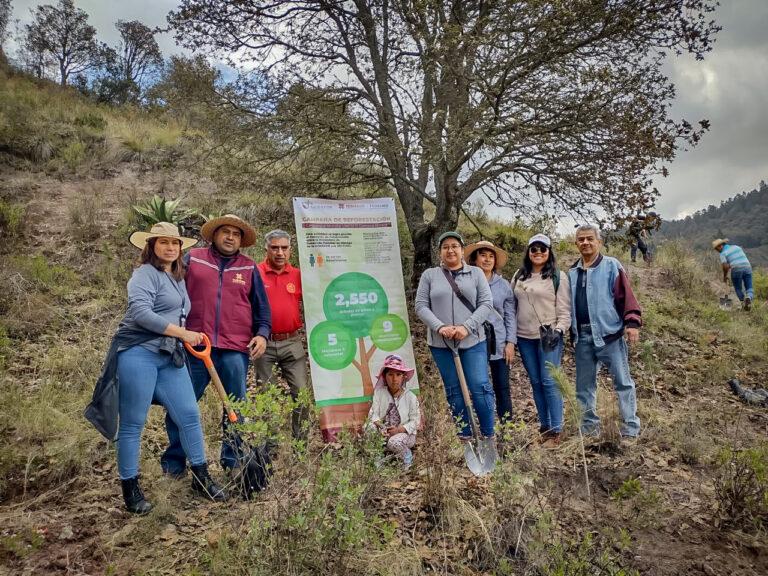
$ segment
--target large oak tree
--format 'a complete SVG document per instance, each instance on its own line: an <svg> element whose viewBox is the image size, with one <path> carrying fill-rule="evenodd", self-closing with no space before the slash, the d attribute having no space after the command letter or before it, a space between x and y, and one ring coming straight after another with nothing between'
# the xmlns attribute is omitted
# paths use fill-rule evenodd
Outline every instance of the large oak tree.
<svg viewBox="0 0 768 576"><path fill-rule="evenodd" d="M321 95L325 100L342 103L349 123L316 123L315 140L322 145L335 138L355 139L362 162L349 162L349 169L383 176L395 190L403 208L415 250L414 278L432 262L436 236L457 224L462 205L479 189L497 204L528 211L543 202L584 219L602 214L621 216L652 203L656 193L650 182L674 157L679 145L694 145L707 126L672 120L668 114L675 88L661 70L667 54L691 53L700 59L710 49L717 26L710 18L716 0L503 0L461 1L418 0L336 1L182 0L180 8L168 16L179 42L192 49L231 54L234 62L263 69L278 87L304 86L305 93ZM425 201L434 205L434 211L425 211Z"/></svg>

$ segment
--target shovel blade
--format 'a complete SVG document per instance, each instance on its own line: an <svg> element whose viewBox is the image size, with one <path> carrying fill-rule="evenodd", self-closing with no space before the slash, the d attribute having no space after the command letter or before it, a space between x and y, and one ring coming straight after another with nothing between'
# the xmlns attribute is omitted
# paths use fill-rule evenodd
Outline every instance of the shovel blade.
<svg viewBox="0 0 768 576"><path fill-rule="evenodd" d="M730 296L724 296L719 298L719 307L723 310L731 310L733 306L733 302Z"/></svg>
<svg viewBox="0 0 768 576"><path fill-rule="evenodd" d="M466 443L464 449L465 462L470 471L476 476L481 477L490 473L494 470L498 456L494 441L491 437L486 439L473 440Z"/></svg>

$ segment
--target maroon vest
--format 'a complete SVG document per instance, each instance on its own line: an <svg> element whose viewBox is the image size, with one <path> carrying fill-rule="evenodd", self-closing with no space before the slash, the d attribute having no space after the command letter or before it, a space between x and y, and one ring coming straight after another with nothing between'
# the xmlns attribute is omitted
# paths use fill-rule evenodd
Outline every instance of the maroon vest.
<svg viewBox="0 0 768 576"><path fill-rule="evenodd" d="M187 290L191 304L191 310L187 319L187 328L192 331L205 332L210 337L213 347L249 353L247 346L253 335L253 324L252 307L250 297L256 262L241 253L230 260L224 270L220 270L219 262L211 248L197 248L189 251L189 263L185 277Z"/></svg>

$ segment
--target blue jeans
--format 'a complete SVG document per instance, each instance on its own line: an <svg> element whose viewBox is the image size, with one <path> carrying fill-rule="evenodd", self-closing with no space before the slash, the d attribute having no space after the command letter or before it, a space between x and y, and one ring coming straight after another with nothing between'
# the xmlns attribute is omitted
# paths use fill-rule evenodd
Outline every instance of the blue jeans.
<svg viewBox="0 0 768 576"><path fill-rule="evenodd" d="M596 435L599 431L600 422L596 409L597 371L599 363L605 365L610 371L618 400L619 409L623 422L621 429L621 436L636 437L640 430L640 421L636 414L636 396L635 385L630 375L627 352L627 346L623 337L619 338L601 348L595 347L591 333L587 332L579 334L575 350L576 372L576 395L583 411L581 427L583 434Z"/></svg>
<svg viewBox="0 0 768 576"><path fill-rule="evenodd" d="M561 392L546 366L547 361L559 368L561 362L563 347L562 338L559 344L554 350L548 351L543 350L540 339L530 339L518 337L518 349L524 366L528 374L539 419L541 432L561 432L563 424L563 401Z"/></svg>
<svg viewBox="0 0 768 576"><path fill-rule="evenodd" d="M150 406L153 399L167 409L166 419L174 423L182 451L195 466L206 462L203 436L199 412L189 374L185 367L177 368L172 364L170 355L151 351L138 345L118 353L119 404L118 468L121 480L137 477L139 469L140 440Z"/></svg>
<svg viewBox="0 0 768 576"><path fill-rule="evenodd" d="M494 426L495 399L493 389L488 378L488 364L486 348L486 343L483 341L468 349L462 349L458 351L462 367L473 406L479 422L480 430L483 436L493 436L495 431ZM452 352L449 348L430 347L431 353L443 380L447 398L454 420L459 420L460 436L471 436L471 431L469 421L470 416L462 394Z"/></svg>
<svg viewBox="0 0 768 576"><path fill-rule="evenodd" d="M212 348L211 357L215 368L221 379L228 396L233 396L237 399L244 399L246 395L246 382L248 367L248 355L237 351ZM171 418L166 418L165 425L170 444L161 458L161 465L164 472L172 474L182 474L186 467L186 459L180 440L178 428ZM196 401L202 397L210 380L210 376L202 361L193 357L189 356L191 378ZM222 445L220 461L223 468L235 468L238 463L235 446L233 446L225 434ZM226 424L226 418L222 415L222 429Z"/></svg>
<svg viewBox="0 0 768 576"><path fill-rule="evenodd" d="M752 269L731 269L731 275L732 283L739 301L744 301L745 295L752 300L754 299L753 285L752 280Z"/></svg>
<svg viewBox="0 0 768 576"><path fill-rule="evenodd" d="M510 394L509 373L509 367L504 358L489 361L490 370L496 404L496 412L498 417L501 422L505 422L511 420L512 416L512 403Z"/></svg>

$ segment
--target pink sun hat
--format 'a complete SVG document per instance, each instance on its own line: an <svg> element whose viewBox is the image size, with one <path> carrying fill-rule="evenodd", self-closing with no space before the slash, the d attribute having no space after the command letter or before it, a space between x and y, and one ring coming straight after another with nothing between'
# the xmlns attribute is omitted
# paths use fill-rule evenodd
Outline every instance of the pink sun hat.
<svg viewBox="0 0 768 576"><path fill-rule="evenodd" d="M415 368L409 368L405 363L402 357L396 354L391 354L386 356L383 364L377 375L376 387L383 385L385 385L384 376L385 370L389 369L398 371L404 373L403 386L414 376Z"/></svg>

